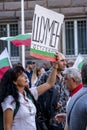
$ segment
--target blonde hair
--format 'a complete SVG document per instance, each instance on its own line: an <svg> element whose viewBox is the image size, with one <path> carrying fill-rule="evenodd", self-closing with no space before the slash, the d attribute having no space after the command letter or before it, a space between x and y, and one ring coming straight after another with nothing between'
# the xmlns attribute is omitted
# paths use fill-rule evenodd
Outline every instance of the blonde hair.
<svg viewBox="0 0 87 130"><path fill-rule="evenodd" d="M35 83L33 82L37 79L36 68L37 67L34 67L31 80L31 83Z"/></svg>

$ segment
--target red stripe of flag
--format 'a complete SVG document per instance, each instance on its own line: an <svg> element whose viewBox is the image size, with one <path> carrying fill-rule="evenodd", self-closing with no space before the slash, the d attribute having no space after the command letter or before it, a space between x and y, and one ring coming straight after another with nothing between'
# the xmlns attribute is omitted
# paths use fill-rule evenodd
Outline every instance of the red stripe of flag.
<svg viewBox="0 0 87 130"><path fill-rule="evenodd" d="M22 46L20 45L30 46L31 44L31 38L24 40L12 40L11 42L16 46Z"/></svg>
<svg viewBox="0 0 87 130"><path fill-rule="evenodd" d="M2 68L0 68L0 79L1 79L6 71L11 68L10 66L6 66Z"/></svg>
<svg viewBox="0 0 87 130"><path fill-rule="evenodd" d="M38 54L31 52L30 51L30 55L35 57L38 58L45 60L46 60L50 61L55 62L55 58L50 57Z"/></svg>

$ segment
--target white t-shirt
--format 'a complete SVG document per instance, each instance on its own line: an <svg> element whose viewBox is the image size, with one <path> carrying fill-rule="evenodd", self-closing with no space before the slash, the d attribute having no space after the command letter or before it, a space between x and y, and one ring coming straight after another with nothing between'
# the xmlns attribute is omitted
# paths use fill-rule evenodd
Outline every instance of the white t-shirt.
<svg viewBox="0 0 87 130"><path fill-rule="evenodd" d="M19 97L20 105L19 109L14 118L12 126L12 130L36 130L35 116L36 112L36 108L35 106L29 98L28 99L25 92L25 97L20 93L19 92ZM5 97L4 103L3 101L1 105L2 105L3 112L4 111L9 108L13 110L13 112L16 106L15 105L14 99L11 95L9 96L6 98ZM33 94L35 99L37 100L38 96L38 93L36 87L32 88L30 90L32 94Z"/></svg>

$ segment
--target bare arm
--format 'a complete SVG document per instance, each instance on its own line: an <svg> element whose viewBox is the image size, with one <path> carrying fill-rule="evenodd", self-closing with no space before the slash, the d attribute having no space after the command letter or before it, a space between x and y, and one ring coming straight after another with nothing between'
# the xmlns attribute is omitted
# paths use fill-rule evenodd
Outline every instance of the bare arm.
<svg viewBox="0 0 87 130"><path fill-rule="evenodd" d="M64 130L68 130L68 126L66 122Z"/></svg>
<svg viewBox="0 0 87 130"><path fill-rule="evenodd" d="M51 88L52 88L55 82L56 77L57 69L53 68L53 69L49 77L47 82L37 87L38 95L41 95L42 94Z"/></svg>
<svg viewBox="0 0 87 130"><path fill-rule="evenodd" d="M58 65L58 61L59 60L55 61L54 66L53 64L52 72L51 72L47 81L47 82L37 87L38 95L41 95L42 94L54 86L54 85L56 78ZM56 57L58 60L59 56L57 52L57 57Z"/></svg>
<svg viewBox="0 0 87 130"><path fill-rule="evenodd" d="M3 118L4 126L4 130L12 130L12 126L13 118L13 111L11 109L7 109L3 114Z"/></svg>

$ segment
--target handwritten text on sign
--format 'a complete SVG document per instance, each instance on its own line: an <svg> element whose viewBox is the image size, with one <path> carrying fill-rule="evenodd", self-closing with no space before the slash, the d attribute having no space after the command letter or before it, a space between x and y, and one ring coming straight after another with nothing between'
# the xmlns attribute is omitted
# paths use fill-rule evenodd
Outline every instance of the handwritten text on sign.
<svg viewBox="0 0 87 130"><path fill-rule="evenodd" d="M44 8L38 5L36 5L36 6L33 19L32 35L32 42L31 47L35 49L44 51L49 52L56 52L54 51L58 50L58 43L60 35L60 32L64 17L63 15L57 13L50 10Z"/></svg>
<svg viewBox="0 0 87 130"><path fill-rule="evenodd" d="M59 22L53 20L53 21L50 25L50 20L48 17L45 22L45 17L42 16L41 18L39 17L35 14L34 17L34 22L33 35L33 39L32 40L41 44L42 45L48 46L51 47L56 48L58 41L59 37L58 32L59 26Z"/></svg>
<svg viewBox="0 0 87 130"><path fill-rule="evenodd" d="M64 16L56 13L54 12L44 8L37 5L36 8L33 19L33 27L32 34L33 48L38 49L36 50L41 50L49 52L51 51L55 51L55 49L58 50L58 45L59 37L61 36L59 36L61 28L61 27L63 20Z"/></svg>

